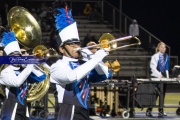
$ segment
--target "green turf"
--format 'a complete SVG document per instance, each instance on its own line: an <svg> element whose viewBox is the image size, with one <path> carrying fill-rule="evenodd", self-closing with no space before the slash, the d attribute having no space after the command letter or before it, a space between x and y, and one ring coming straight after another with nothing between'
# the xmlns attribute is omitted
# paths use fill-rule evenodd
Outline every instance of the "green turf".
<svg viewBox="0 0 180 120"><path fill-rule="evenodd" d="M180 93L166 93L165 100L165 106L172 106L174 107L172 108L171 108L167 107L169 108L164 108L164 111L169 112L175 112L177 109L179 104L180 98ZM54 112L54 110L53 106L55 101L54 96L53 94L49 94L48 97L49 101L48 102L49 111L52 112ZM135 108L135 111L146 111L146 108L143 109L139 108ZM157 111L159 109L155 107L153 110L153 111ZM158 105L158 101L157 99L156 105Z"/></svg>
<svg viewBox="0 0 180 120"><path fill-rule="evenodd" d="M179 105L180 99L180 93L166 93L165 100L165 104L163 104L167 107L164 108L164 111L169 112L175 112L177 109ZM158 108L155 107L153 110L154 111L158 111ZM142 110L138 108L135 108L136 111L140 111ZM142 111L147 111L146 110L146 108L145 107ZM158 105L158 100L157 98L156 105Z"/></svg>

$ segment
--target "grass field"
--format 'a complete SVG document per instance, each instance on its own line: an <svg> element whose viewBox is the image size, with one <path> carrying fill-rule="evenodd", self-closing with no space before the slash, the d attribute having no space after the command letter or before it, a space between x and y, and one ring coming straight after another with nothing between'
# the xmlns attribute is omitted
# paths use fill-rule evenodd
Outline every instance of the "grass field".
<svg viewBox="0 0 180 120"><path fill-rule="evenodd" d="M164 111L171 112L175 112L177 109L179 105L180 99L180 93L166 93L165 100L165 104L166 108L165 106ZM48 108L49 112L54 112L54 107L53 109L54 101L55 101L54 96L53 94L49 94L48 97L49 101L48 102ZM135 108L136 111L146 111L146 108L143 109L139 108ZM158 108L155 107L153 110L154 111L158 111ZM158 101L157 99L156 105L158 105ZM171 105L172 107L172 108L170 107Z"/></svg>
<svg viewBox="0 0 180 120"><path fill-rule="evenodd" d="M179 105L180 99L180 93L166 93L165 100L165 105L164 103L165 106L164 111L171 112L175 112L177 109ZM153 110L154 111L158 111L158 108L155 107ZM137 108L134 110L139 111L141 111L141 109ZM158 99L156 102L156 105L158 105ZM142 110L143 111L146 111L146 108Z"/></svg>

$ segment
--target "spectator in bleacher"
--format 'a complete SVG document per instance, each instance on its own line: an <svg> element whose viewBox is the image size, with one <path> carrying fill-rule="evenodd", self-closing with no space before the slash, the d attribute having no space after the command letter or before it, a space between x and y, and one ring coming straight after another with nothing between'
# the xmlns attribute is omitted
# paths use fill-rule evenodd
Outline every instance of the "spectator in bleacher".
<svg viewBox="0 0 180 120"><path fill-rule="evenodd" d="M150 66L152 74L151 75L152 78L169 78L169 57L167 53L166 55L166 44L162 42L161 42L157 45L156 49L156 53L151 57ZM156 91L158 91L160 94L161 95L157 94L156 98L156 100L159 95L159 107L158 111L159 111L158 115L161 116L167 116L167 114L163 112L164 101L166 89L166 84L164 83L165 84L161 83L157 83L159 84L155 84L156 88L157 88ZM146 112L146 116L152 116L152 107L150 108L148 108ZM163 92L162 90L163 88Z"/></svg>
<svg viewBox="0 0 180 120"><path fill-rule="evenodd" d="M92 11L92 8L90 4L88 2L83 10L83 14L88 17L89 20L89 16Z"/></svg>
<svg viewBox="0 0 180 120"><path fill-rule="evenodd" d="M93 20L101 22L103 21L102 16L102 14L100 6L98 3L94 5L93 9L89 3L87 3L83 11L83 12L87 17L88 15L88 19L91 20Z"/></svg>
<svg viewBox="0 0 180 120"><path fill-rule="evenodd" d="M95 53L96 53L99 48L100 47L96 46L88 49L94 54ZM90 46L96 45L97 44L93 41L89 41L86 45L87 47Z"/></svg>
<svg viewBox="0 0 180 120"><path fill-rule="evenodd" d="M97 2L94 6L94 8L96 12L95 11L96 16L96 20L100 22L103 22L103 18L102 13L101 6L100 2Z"/></svg>
<svg viewBox="0 0 180 120"><path fill-rule="evenodd" d="M87 33L87 34L84 38L83 42L83 46L86 46L87 43L92 40L91 34Z"/></svg>
<svg viewBox="0 0 180 120"><path fill-rule="evenodd" d="M97 36L93 35L92 37L89 33L84 37L83 43L83 47L87 46L87 44L91 41L96 43L97 44L98 43Z"/></svg>
<svg viewBox="0 0 180 120"><path fill-rule="evenodd" d="M35 8L31 8L30 13L31 11L32 16L38 21L39 20L38 16L36 12L36 9Z"/></svg>
<svg viewBox="0 0 180 120"><path fill-rule="evenodd" d="M48 8L46 4L46 2L42 2L40 8L40 12L39 16L42 18L46 17L46 15L49 9Z"/></svg>
<svg viewBox="0 0 180 120"><path fill-rule="evenodd" d="M98 41L99 37L98 36L94 34L93 36L92 34L92 40L96 43L98 44Z"/></svg>
<svg viewBox="0 0 180 120"><path fill-rule="evenodd" d="M129 35L135 36L139 36L139 26L137 22L138 21L134 19L132 22L132 24L130 24L129 29Z"/></svg>

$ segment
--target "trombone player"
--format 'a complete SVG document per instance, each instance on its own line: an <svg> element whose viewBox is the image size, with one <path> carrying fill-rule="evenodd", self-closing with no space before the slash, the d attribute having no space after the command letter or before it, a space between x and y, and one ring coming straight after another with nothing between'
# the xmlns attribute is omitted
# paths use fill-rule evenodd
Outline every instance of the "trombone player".
<svg viewBox="0 0 180 120"><path fill-rule="evenodd" d="M46 77L46 74L40 69L34 66L34 64L29 64L23 67L21 64L11 64L1 71L0 76L0 84L1 84L6 86L5 91L6 98L3 104L1 112L1 120L25 120L29 118L29 113L27 105L27 100L26 100L28 92L28 83L39 82L43 81ZM4 53L8 56L21 56L22 54L17 40L16 39L14 32L9 31L3 33L2 42L2 43L4 46Z"/></svg>
<svg viewBox="0 0 180 120"><path fill-rule="evenodd" d="M105 80L111 76L111 74L106 65L102 63L103 58L109 54L104 50L99 50L94 54L92 58L88 59L87 58L85 62L82 58L81 51L77 51L77 49L81 49L80 46L80 42L76 23L72 18L71 14L71 10L68 10L67 4L65 4L65 8L54 8L54 9L59 10L59 13L55 15L56 21L56 27L59 32L60 39L57 41L59 48L59 50L63 55L62 59L60 59L55 63L51 66L50 72L51 82L56 84L58 95L58 102L60 103L60 107L57 120L88 120L89 118L88 103L88 97L91 83L94 82L99 82Z"/></svg>

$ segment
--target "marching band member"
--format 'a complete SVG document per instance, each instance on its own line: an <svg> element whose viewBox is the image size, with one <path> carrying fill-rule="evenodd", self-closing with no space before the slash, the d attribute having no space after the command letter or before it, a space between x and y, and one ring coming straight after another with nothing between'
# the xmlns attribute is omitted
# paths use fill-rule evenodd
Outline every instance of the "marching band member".
<svg viewBox="0 0 180 120"><path fill-rule="evenodd" d="M60 39L57 41L59 48L59 50L63 55L62 59L60 59L55 63L52 65L50 70L51 82L56 84L58 95L58 102L60 103L60 107L58 116L57 120L88 120L89 118L88 105L88 96L91 82L99 82L105 80L111 76L110 71L109 71L107 66L101 62L106 55L107 57L108 53L104 50L98 50L90 59L86 59L86 61L82 60L82 56L80 51L76 50L80 48L80 42L76 23L72 18L70 9L69 11L66 4L65 8L58 8L59 14L58 12L55 16L56 20L56 27L59 32Z"/></svg>
<svg viewBox="0 0 180 120"><path fill-rule="evenodd" d="M166 52L166 44L162 42L161 42L157 45L156 52L151 58L150 64L151 72L152 72L151 77L160 78L169 78L169 58L168 54L164 53ZM167 116L167 114L163 112L164 100L165 96L166 86L165 84L159 83L160 84L156 84L157 90L162 94L160 95L159 96L159 111L158 115L161 116ZM148 116L152 116L152 107L147 109L146 114ZM163 92L162 90L163 87Z"/></svg>
<svg viewBox="0 0 180 120"><path fill-rule="evenodd" d="M1 71L0 78L0 84L4 85L6 86L5 90L6 98L3 104L2 110L1 113L1 120L24 120L28 119L29 115L26 98L27 98L28 90L28 84L30 83L39 82L43 81L46 77L46 74L41 70L36 67L34 67L34 64L29 64L23 67L22 66L21 64L11 64ZM4 32L3 35L2 39L2 43L5 47L4 46L4 51L7 56L21 56L22 54L17 40L16 39L14 32Z"/></svg>

